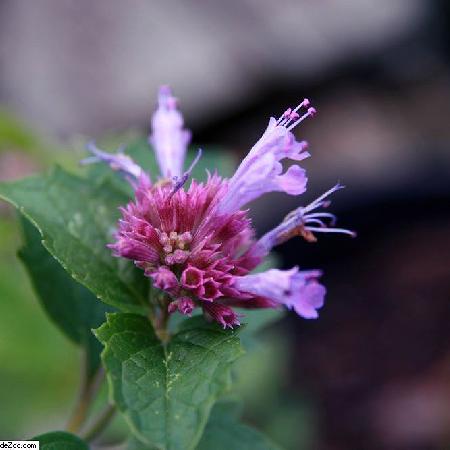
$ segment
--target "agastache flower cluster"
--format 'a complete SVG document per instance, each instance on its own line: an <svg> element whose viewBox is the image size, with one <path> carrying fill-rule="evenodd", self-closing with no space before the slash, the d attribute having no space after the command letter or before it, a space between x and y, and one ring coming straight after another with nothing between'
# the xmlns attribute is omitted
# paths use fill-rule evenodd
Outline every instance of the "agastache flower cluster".
<svg viewBox="0 0 450 450"><path fill-rule="evenodd" d="M114 242L109 245L115 256L130 259L153 281L153 285L166 294L168 313L191 314L195 308L201 308L206 317L218 322L225 328L239 325L239 316L232 308L275 308L283 305L305 318L318 318L317 310L323 306L326 289L317 281L321 275L320 270L300 271L297 266L289 270L272 269L256 274L252 273L264 260L272 248L296 236L300 236L309 241L316 241L315 232L331 232L355 235L351 231L334 227L335 215L319 210L329 205L328 196L343 186L337 185L307 206L295 209L274 229L257 239L245 206L265 193L279 191L296 196L305 192L307 183L306 171L295 163L284 172L282 162L287 159L298 163L310 156L307 150L307 143L297 141L292 132L295 127L316 112L305 98L295 109L287 109L278 120L271 118L266 130L241 163L231 179L222 178L217 174L209 174L205 183L193 179L187 188L187 182L201 154L200 150L190 167L183 173L184 161L191 133L183 128L183 119L169 88L163 86L159 92L157 109L152 118L152 129L149 141L154 150L161 172L159 178L152 183L150 176L124 153L111 154L99 150L92 142L87 146L93 155L82 162L87 163L102 161L125 176L134 189L135 199L122 208Z"/></svg>

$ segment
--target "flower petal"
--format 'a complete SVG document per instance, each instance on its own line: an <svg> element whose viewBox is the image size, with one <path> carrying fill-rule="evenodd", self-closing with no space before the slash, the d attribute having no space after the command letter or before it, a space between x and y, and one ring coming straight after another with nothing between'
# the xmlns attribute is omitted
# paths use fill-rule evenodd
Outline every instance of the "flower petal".
<svg viewBox="0 0 450 450"><path fill-rule="evenodd" d="M240 208L249 202L268 192L281 191L293 195L299 195L305 191L307 180L304 170L297 165L291 166L283 175L283 167L280 161L287 159L301 161L309 156L306 142L298 142L290 131L284 126L279 124L275 119L271 118L268 126L263 135L246 156L229 182L228 191L219 207L221 212L232 212Z"/></svg>
<svg viewBox="0 0 450 450"><path fill-rule="evenodd" d="M317 278L321 275L321 271L299 271L297 267L287 270L271 269L262 273L235 278L235 287L245 292L270 299L279 304L283 304L289 309L294 309L301 316L305 318L318 318L317 309L323 306L326 289L322 285L317 282Z"/></svg>
<svg viewBox="0 0 450 450"><path fill-rule="evenodd" d="M152 133L149 139L149 143L153 145L162 176L166 178L181 177L183 173L183 168L187 147L189 143L191 135L189 130L183 129L183 118L176 105L176 100L173 96L169 87L164 86L160 88L158 99L158 107L152 118Z"/></svg>

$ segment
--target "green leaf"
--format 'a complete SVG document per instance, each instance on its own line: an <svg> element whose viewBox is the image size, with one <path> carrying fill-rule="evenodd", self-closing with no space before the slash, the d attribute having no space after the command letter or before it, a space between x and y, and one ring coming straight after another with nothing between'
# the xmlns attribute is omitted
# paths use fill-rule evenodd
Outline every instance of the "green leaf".
<svg viewBox="0 0 450 450"><path fill-rule="evenodd" d="M241 412L241 405L235 401L219 401L213 408L209 419L201 439L195 450L281 450L281 447L274 443L261 432L239 421L239 417ZM154 450L156 447L144 445L134 437L128 443L127 450Z"/></svg>
<svg viewBox="0 0 450 450"><path fill-rule="evenodd" d="M116 189L106 180L97 182L83 179L57 168L47 175L36 176L10 183L0 183L0 197L16 206L39 230L45 247L76 280L90 289L103 301L122 310L143 313L146 309L149 283L140 270L136 269L131 262L111 256L111 252L105 245L112 240L112 234L119 215L118 206L126 203L128 199L123 193Z"/></svg>
<svg viewBox="0 0 450 450"><path fill-rule="evenodd" d="M27 270L37 295L41 304L51 319L67 337L85 349L87 364L87 376L90 377L94 374L100 363L101 345L90 330L101 325L104 321L106 312L111 312L112 308L99 301L89 290L74 280L49 253L42 245L40 235L36 228L26 219L22 215L21 220L24 242L24 247L19 251L19 255Z"/></svg>
<svg viewBox="0 0 450 450"><path fill-rule="evenodd" d="M173 336L167 346L163 346L156 336L150 324L144 317L132 314L108 314L106 323L96 331L96 335L105 346L102 358L106 368L113 398L129 423L134 434L145 445L154 445L160 449L173 450L186 450L193 449L199 440L214 402L230 387L230 364L243 354L236 331L224 331L216 324L207 324L202 317L196 317L183 323L179 332Z"/></svg>
<svg viewBox="0 0 450 450"><path fill-rule="evenodd" d="M137 439L133 437L127 442L126 450L157 450L156 447L150 445L146 445Z"/></svg>
<svg viewBox="0 0 450 450"><path fill-rule="evenodd" d="M201 440L196 450L208 450L212 449L217 450L280 450L280 447L274 444L260 432L240 422L236 415L236 409L233 404L219 403L214 408Z"/></svg>
<svg viewBox="0 0 450 450"><path fill-rule="evenodd" d="M29 440L39 441L40 445L40 450L89 450L88 445L75 435L65 432L57 431L40 435Z"/></svg>

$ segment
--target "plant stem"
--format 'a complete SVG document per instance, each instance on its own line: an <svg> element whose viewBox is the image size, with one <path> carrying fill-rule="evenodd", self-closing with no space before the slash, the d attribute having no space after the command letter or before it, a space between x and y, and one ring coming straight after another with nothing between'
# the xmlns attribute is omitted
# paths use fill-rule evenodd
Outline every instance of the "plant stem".
<svg viewBox="0 0 450 450"><path fill-rule="evenodd" d="M82 438L88 442L92 441L101 434L110 422L114 415L116 411L115 405L107 405L104 409L94 420L90 427L83 433Z"/></svg>
<svg viewBox="0 0 450 450"><path fill-rule="evenodd" d="M158 316L155 321L154 326L156 334L163 343L167 343L170 337L167 327L169 318L168 307L168 302L166 298L162 298L160 302L159 312Z"/></svg>
<svg viewBox="0 0 450 450"><path fill-rule="evenodd" d="M92 377L88 377L86 367L87 367L86 358L86 353L83 358L82 371L82 379L80 391L75 407L68 421L67 428L66 426L67 431L74 433L80 430L87 417L88 412L93 400L100 388L105 376L103 368L100 366Z"/></svg>

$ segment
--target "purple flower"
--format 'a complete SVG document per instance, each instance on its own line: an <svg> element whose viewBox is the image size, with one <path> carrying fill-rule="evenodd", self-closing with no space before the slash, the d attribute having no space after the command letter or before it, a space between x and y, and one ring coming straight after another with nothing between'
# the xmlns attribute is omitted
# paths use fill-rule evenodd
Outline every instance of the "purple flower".
<svg viewBox="0 0 450 450"><path fill-rule="evenodd" d="M88 148L95 155L84 162L102 161L126 176L134 187L134 199L121 209L122 217L118 222L114 243L109 245L114 255L132 260L153 282L154 286L165 292L170 314L176 311L189 316L195 308L201 308L206 316L228 329L240 324L233 307L254 308L265 308L283 305L306 318L315 318L324 301L325 289L317 280L321 271L300 271L296 268L285 271L273 269L260 274L251 274L263 261L272 248L297 235L314 242L316 232L336 232L354 235L351 231L334 227L335 217L330 213L317 210L329 205L328 196L343 186L336 186L305 207L300 207L290 213L282 223L257 240L247 210L240 210L243 206L266 192L281 191L291 195L299 195L305 191L307 180L304 169L294 163L283 173L282 161L286 159L301 161L308 156L305 142L298 142L290 131L302 121L316 112L306 99L293 110L288 108L278 120L271 118L267 129L240 165L231 179L223 179L216 174L208 176L206 183L199 183L194 179L187 185L194 166L201 156L201 150L189 168L183 173L183 166L189 134L183 127L183 119L168 88L163 86L159 93L158 108L152 119L153 130L150 140L154 147L163 179L152 185L148 174L123 153L111 154L101 151L92 144ZM302 108L308 108L301 117L298 112Z"/></svg>
<svg viewBox="0 0 450 450"><path fill-rule="evenodd" d="M144 172L142 168L138 165L127 155L123 153L124 149L120 148L116 154L105 152L101 150L96 146L94 141L92 141L87 144L86 148L94 155L84 159L79 164L85 165L100 162L104 162L108 164L112 170L121 172L133 184L135 180L143 179L145 182L150 183L150 177Z"/></svg>
<svg viewBox="0 0 450 450"><path fill-rule="evenodd" d="M187 148L191 136L190 131L183 129L183 117L177 109L177 102L168 86L164 86L160 88L158 98L158 107L152 118L152 133L149 138L149 142L154 148L157 161L159 165L162 177L166 178L181 177L183 173L183 166Z"/></svg>
<svg viewBox="0 0 450 450"><path fill-rule="evenodd" d="M300 207L289 213L283 222L260 238L251 251L253 255L263 258L270 252L273 247L279 245L295 236L301 236L310 242L315 242L317 239L313 233L337 233L346 234L352 237L356 236L356 232L342 228L333 227L336 221L336 216L327 212L310 212L316 209L329 206L332 202L325 199L336 191L344 188L344 186L337 184L305 207ZM330 220L330 226L325 222L326 218Z"/></svg>
<svg viewBox="0 0 450 450"><path fill-rule="evenodd" d="M301 161L311 155L306 151L307 145L306 141L298 142L290 131L306 118L315 114L315 109L310 107L301 118L296 111L309 105L309 101L305 98L293 111L289 109L277 120L272 117L267 128L262 136L246 156L229 182L229 189L220 206L221 212L231 212L237 210L251 201L268 192L281 191L291 195L300 195L306 190L307 179L304 169L297 165L292 165L283 174L283 167L280 161L284 159L290 159L296 161Z"/></svg>
<svg viewBox="0 0 450 450"><path fill-rule="evenodd" d="M282 270L274 269L268 270L262 273L235 278L235 285L238 289L252 294L270 299L281 305L285 305L289 309L294 309L298 315L308 319L317 318L318 316L317 310L323 306L326 289L316 281L322 272L316 270L310 271L300 271L295 267L289 270Z"/></svg>

